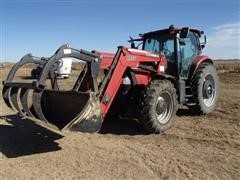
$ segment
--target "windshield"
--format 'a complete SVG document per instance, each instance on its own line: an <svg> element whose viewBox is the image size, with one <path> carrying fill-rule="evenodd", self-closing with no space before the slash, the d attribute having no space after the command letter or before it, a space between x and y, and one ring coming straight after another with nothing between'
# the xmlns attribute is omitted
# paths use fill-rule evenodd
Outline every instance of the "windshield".
<svg viewBox="0 0 240 180"><path fill-rule="evenodd" d="M150 38L145 39L143 47L143 50L145 50L157 53L162 52L163 52L168 60L173 61L174 61L174 38L172 36L168 35L161 35L161 36L154 38L150 37Z"/></svg>

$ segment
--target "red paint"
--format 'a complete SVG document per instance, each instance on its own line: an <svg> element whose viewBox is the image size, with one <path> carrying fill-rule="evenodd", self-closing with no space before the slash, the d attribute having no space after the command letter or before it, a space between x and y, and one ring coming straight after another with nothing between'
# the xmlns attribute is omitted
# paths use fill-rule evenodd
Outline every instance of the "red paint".
<svg viewBox="0 0 240 180"><path fill-rule="evenodd" d="M210 59L208 56L204 55L200 55L198 56L194 59L193 63L196 67L201 64L201 63L205 61L210 61L208 60L213 61L211 60Z"/></svg>
<svg viewBox="0 0 240 180"><path fill-rule="evenodd" d="M166 72L159 67L166 65L166 61L164 55L162 54L155 54L147 51L122 47L122 52L119 59L115 69L107 87L106 91L105 91L102 99L101 100L101 105L103 116L103 120L107 113L120 86L122 82L122 78L127 68L131 68L133 71L135 76L136 82L136 84L141 85L148 85L151 81L152 78L150 72L142 69L138 68L139 64L143 63L145 64L149 63L157 72L159 74L163 74ZM115 54L111 53L102 52L98 54L100 54L102 58L101 67L102 69L106 69L111 66L111 64L115 56ZM193 62L193 66L197 67L202 63L205 61L211 61L209 57L204 55L198 55ZM105 97L110 95L111 99L107 105L103 103L104 97Z"/></svg>
<svg viewBox="0 0 240 180"><path fill-rule="evenodd" d="M135 74L135 76L137 84L142 85L148 85L150 82L152 78L150 77L152 76L141 74Z"/></svg>
<svg viewBox="0 0 240 180"><path fill-rule="evenodd" d="M147 51L130 49L123 47L121 48L122 52L115 68L112 75L108 85L101 100L101 107L102 111L103 119L107 113L120 86L122 82L122 78L128 67L134 70L137 85L138 84L142 84L147 85L151 82L151 77L150 73L139 68L138 69L138 65L142 63L147 64L152 67L157 71L159 65L165 64L165 60L163 56L159 54L155 54ZM101 68L105 68L109 67L114 57L114 55L113 54L105 53L100 53L102 56L102 61ZM110 96L111 97L108 103L109 104L104 104L104 97L108 97ZM160 72L163 73L165 72Z"/></svg>
<svg viewBox="0 0 240 180"><path fill-rule="evenodd" d="M106 69L110 66L115 55L114 53L101 52L100 55L102 59L101 66L102 69Z"/></svg>

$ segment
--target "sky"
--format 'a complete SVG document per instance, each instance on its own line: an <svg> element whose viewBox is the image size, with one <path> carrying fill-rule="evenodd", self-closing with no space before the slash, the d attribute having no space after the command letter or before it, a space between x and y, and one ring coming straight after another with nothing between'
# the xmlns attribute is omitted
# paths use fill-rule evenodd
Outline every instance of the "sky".
<svg viewBox="0 0 240 180"><path fill-rule="evenodd" d="M203 30L207 36L207 44L203 53L208 55L214 59L231 59L240 58L240 0L203 0L199 1L191 0L125 0L118 1L114 0L23 0L0 0L0 61L18 61L25 53L31 53L36 56L51 56L59 46L68 42L73 47L81 49L114 52L117 50L117 46L122 45L129 46L128 42L129 36L136 37L141 33L166 28L173 24L178 27L185 26L189 26Z"/></svg>

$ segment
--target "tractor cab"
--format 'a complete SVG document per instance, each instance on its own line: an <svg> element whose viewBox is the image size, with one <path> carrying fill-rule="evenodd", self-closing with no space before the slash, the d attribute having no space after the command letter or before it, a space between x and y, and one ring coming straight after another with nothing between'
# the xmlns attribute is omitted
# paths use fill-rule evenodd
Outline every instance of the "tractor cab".
<svg viewBox="0 0 240 180"><path fill-rule="evenodd" d="M166 59L165 70L166 74L170 75L177 81L176 85L179 93L178 97L180 102L184 104L190 104L190 102L194 102L189 97L193 97L193 91L191 87L193 75L198 68L198 65L204 62L208 62L213 65L213 63L208 56L201 56L202 50L205 46L206 42L206 36L204 36L204 42L200 44L200 37L205 33L199 30L187 27L177 28L172 25L168 27L170 28L150 32L141 34L139 39L131 39L131 47L134 47L134 41L142 41L142 49L148 51L155 53L163 53Z"/></svg>
<svg viewBox="0 0 240 180"><path fill-rule="evenodd" d="M167 73L175 77L178 77L182 79L188 79L191 66L196 57L201 54L201 52L204 47L206 43L206 37L204 43L200 43L199 39L204 32L195 29L191 29L187 27L183 28L176 28L172 25L167 29L150 32L140 35L143 42L142 49L156 53L164 53L167 63L165 68Z"/></svg>

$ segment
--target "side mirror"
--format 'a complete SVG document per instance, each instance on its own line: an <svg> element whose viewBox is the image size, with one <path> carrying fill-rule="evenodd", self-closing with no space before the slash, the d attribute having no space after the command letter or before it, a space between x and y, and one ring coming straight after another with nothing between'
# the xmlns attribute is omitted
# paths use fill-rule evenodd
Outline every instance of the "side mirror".
<svg viewBox="0 0 240 180"><path fill-rule="evenodd" d="M184 27L183 29L182 27L180 34L180 38L187 38L187 37L189 33L189 27Z"/></svg>
<svg viewBox="0 0 240 180"><path fill-rule="evenodd" d="M204 43L205 45L207 43L207 39L205 34L204 36Z"/></svg>
<svg viewBox="0 0 240 180"><path fill-rule="evenodd" d="M201 44L200 46L202 50L203 49L205 48L205 44Z"/></svg>
<svg viewBox="0 0 240 180"><path fill-rule="evenodd" d="M135 45L135 43L133 42L131 42L131 48L136 48Z"/></svg>
<svg viewBox="0 0 240 180"><path fill-rule="evenodd" d="M204 42L201 42L200 45L201 49L204 49L207 42L206 35L204 35Z"/></svg>
<svg viewBox="0 0 240 180"><path fill-rule="evenodd" d="M136 48L134 41L134 39L130 36L129 35L130 40L127 42L131 43L131 48Z"/></svg>

